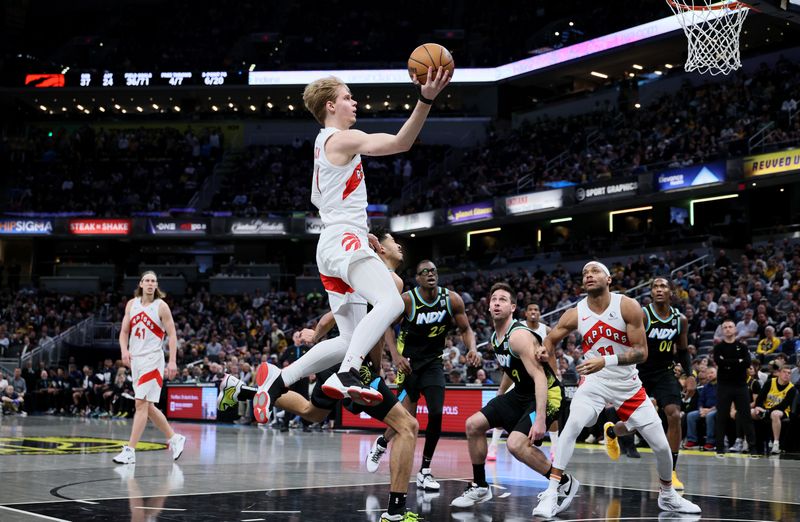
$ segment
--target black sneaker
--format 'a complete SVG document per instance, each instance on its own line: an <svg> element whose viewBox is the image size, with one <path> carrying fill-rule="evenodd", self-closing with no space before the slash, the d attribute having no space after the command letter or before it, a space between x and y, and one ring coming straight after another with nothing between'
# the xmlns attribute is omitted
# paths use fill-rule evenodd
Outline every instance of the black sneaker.
<svg viewBox="0 0 800 522"><path fill-rule="evenodd" d="M347 372L339 372L328 378L322 386L322 391L329 397L340 400L348 397L358 404L369 406L379 403L384 399L381 393L364 384L357 369L354 368Z"/></svg>

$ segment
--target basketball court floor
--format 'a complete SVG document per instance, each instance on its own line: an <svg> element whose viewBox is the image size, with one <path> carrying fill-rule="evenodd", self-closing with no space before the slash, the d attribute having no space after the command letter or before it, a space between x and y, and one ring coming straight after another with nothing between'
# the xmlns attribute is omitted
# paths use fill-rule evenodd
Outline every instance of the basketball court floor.
<svg viewBox="0 0 800 522"><path fill-rule="evenodd" d="M365 433L279 431L250 426L181 423L174 426L188 438L184 455L174 465L158 431L148 426L134 466L115 466L110 460L127 438L131 421L38 417L3 417L0 423L0 521L65 520L69 521L206 520L245 521L377 521L388 499L388 457L375 475L366 472L363 462L375 434ZM633 520L800 521L800 461L787 456L755 459L730 455L723 460L702 452L684 452L678 469L687 487L686 495L703 508L702 518L660 513L656 503L658 487L652 454L643 449L641 460L626 459L611 463L600 445L578 447L570 469L583 484L571 507L558 518L562 521ZM464 438L444 438L439 445L432 470L443 486L438 494L424 493L411 484L407 505L428 521L511 521L536 520L530 515L538 493L547 485L543 479L511 458L503 446L495 463L487 464L487 477L494 486L494 500L469 510L452 510L448 503L464 490L472 474ZM414 469L418 469L423 440L419 441Z"/></svg>

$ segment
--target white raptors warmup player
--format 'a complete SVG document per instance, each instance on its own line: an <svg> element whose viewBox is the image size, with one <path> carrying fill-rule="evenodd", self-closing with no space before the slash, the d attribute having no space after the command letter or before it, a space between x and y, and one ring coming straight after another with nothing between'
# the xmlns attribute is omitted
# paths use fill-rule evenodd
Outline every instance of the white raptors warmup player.
<svg viewBox="0 0 800 522"><path fill-rule="evenodd" d="M256 374L259 391L254 399L254 413L259 423L268 420L270 406L286 387L302 378L341 362L339 372L330 377L322 386L324 393L337 400L348 396L358 403L369 405L383 400L380 393L362 384L357 371L366 355L396 318L403 312L404 305L388 269L371 248L368 236L367 192L361 154L378 157L408 151L416 139L430 110L433 100L449 83L451 73L429 69L427 84L419 86L419 100L409 118L397 134L368 134L350 128L355 124L357 104L346 84L334 77L323 78L306 86L303 96L305 106L324 127L315 140L311 201L318 208L324 227L318 242L316 260L340 334L337 338L322 341L281 373L262 364ZM366 301L374 308L364 316Z"/></svg>
<svg viewBox="0 0 800 522"><path fill-rule="evenodd" d="M168 336L169 358L166 374L167 379L173 379L177 372L176 359L177 345L176 332L171 312L168 306L163 300L164 294L159 290L156 274L148 270L142 276L134 298L128 301L119 338L123 363L131 368L135 398L135 413L129 443L112 461L119 464L135 464L135 448L145 428L148 418L152 420L155 425L167 437L174 461L178 459L183 452L185 437L174 432L164 415L156 406L159 401L163 384L165 362L163 348L164 336Z"/></svg>
<svg viewBox="0 0 800 522"><path fill-rule="evenodd" d="M700 508L677 494L672 485L672 460L671 451L656 411L639 380L636 364L647 360L647 348L642 307L634 300L619 294L612 294L608 291L611 280L609 269L600 262L591 261L583 267L583 285L588 295L576 307L566 311L546 338L539 357L546 358L571 331L578 330L582 337L584 361L576 367L579 374L586 376L585 382L578 388L571 403L569 416L558 440L548 488L540 496L540 501L532 515L550 519L563 509L557 503L560 479L573 454L575 442L583 427L593 425L607 403L611 403L615 408L621 421L631 430L637 430L650 446L656 457L656 467L660 481L659 508L665 511L689 513L701 513Z"/></svg>

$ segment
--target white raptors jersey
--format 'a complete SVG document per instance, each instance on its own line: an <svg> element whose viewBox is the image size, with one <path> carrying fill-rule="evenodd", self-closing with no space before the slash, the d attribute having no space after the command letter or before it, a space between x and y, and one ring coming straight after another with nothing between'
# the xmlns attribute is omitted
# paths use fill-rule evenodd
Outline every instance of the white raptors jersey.
<svg viewBox="0 0 800 522"><path fill-rule="evenodd" d="M620 303L623 295L612 293L610 303L607 309L600 314L596 314L590 310L586 298L582 299L577 305L578 319L578 329L582 337L582 347L584 358L588 359L600 356L611 355L621 355L630 350L631 345L628 337L626 324L622 316ZM616 380L625 380L636 378L638 374L636 365L622 365L602 368L599 372L587 376L587 378L595 377Z"/></svg>
<svg viewBox="0 0 800 522"><path fill-rule="evenodd" d="M161 301L162 300L158 299L146 306L142 305L141 298L134 298L130 312L130 328L129 349L131 356L136 357L149 354L160 351L163 352L163 345L166 335L165 331L158 312Z"/></svg>
<svg viewBox="0 0 800 522"><path fill-rule="evenodd" d="M318 208L321 219L325 226L338 225L342 224L357 227L365 232L368 231L367 208L367 191L364 179L364 173L360 154L356 154L348 164L343 166L337 166L330 163L325 154L325 142L335 133L340 131L335 128L327 127L322 129L316 139L314 149L314 167L311 197L311 202Z"/></svg>

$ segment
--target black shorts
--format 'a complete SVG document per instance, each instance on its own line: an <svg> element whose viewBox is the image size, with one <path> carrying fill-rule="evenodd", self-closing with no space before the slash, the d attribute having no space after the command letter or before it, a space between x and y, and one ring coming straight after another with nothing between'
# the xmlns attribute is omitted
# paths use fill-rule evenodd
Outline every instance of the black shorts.
<svg viewBox="0 0 800 522"><path fill-rule="evenodd" d="M375 376L370 385L382 394L383 398L382 402L376 405L370 406L365 406L354 403L349 398L342 401L342 406L352 413L356 414L365 413L376 420L383 421L390 411L399 401L392 391L379 376ZM312 405L320 409L332 411L335 407L338 401L324 394L321 384L335 372L327 370L317 374L317 385L314 387L310 401Z"/></svg>
<svg viewBox="0 0 800 522"><path fill-rule="evenodd" d="M417 403L421 394L425 388L432 387L436 387L445 388L445 378L443 366L441 360L437 359L426 365L418 369L413 369L411 375L398 374L403 376L401 381L399 378L398 387L400 391L399 400L402 401L407 394L412 403Z"/></svg>
<svg viewBox="0 0 800 522"><path fill-rule="evenodd" d="M640 374L639 377L645 390L647 395L655 399L659 408L663 410L668 405L673 404L680 407L682 403L681 398L681 390L680 383L671 370L664 370L664 371L646 374Z"/></svg>
<svg viewBox="0 0 800 522"><path fill-rule="evenodd" d="M527 437L533 424L532 415L536 407L535 395L518 394L514 388L504 394L496 397L491 400L480 410L487 419L491 427L504 429L509 433L516 431L521 432ZM546 426L548 427L555 421L559 420L561 406L563 399L563 390L560 386L548 389L548 398L546 410Z"/></svg>

